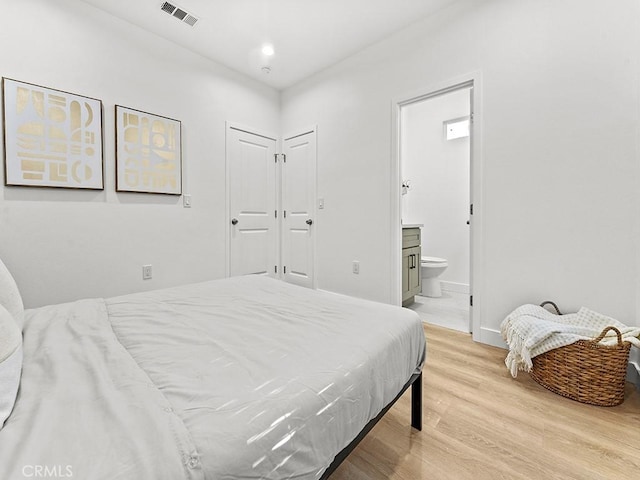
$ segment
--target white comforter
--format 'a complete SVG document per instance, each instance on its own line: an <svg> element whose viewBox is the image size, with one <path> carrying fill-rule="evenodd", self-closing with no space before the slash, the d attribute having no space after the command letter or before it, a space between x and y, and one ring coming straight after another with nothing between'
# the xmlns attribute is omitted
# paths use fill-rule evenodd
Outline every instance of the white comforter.
<svg viewBox="0 0 640 480"><path fill-rule="evenodd" d="M24 336L25 361L21 389L15 410L0 433L0 479L25 479L39 466L57 469L58 479L71 469L74 479L255 479L317 479L333 459L386 404L391 401L413 373L421 368L426 350L420 318L408 310L334 294L305 289L263 277L240 277L102 300L89 300L28 311Z"/></svg>

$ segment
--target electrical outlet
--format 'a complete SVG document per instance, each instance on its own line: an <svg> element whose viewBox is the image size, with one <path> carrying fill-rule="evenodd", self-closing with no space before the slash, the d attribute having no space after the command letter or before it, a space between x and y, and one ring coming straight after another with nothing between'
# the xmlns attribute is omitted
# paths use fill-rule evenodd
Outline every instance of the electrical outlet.
<svg viewBox="0 0 640 480"><path fill-rule="evenodd" d="M192 204L191 194L184 194L183 197L183 207L186 208L191 208Z"/></svg>
<svg viewBox="0 0 640 480"><path fill-rule="evenodd" d="M152 278L152 265L144 265L142 266L143 280L153 279Z"/></svg>
<svg viewBox="0 0 640 480"><path fill-rule="evenodd" d="M359 261L353 261L352 266L352 272L355 274L359 274L360 268L360 266Z"/></svg>

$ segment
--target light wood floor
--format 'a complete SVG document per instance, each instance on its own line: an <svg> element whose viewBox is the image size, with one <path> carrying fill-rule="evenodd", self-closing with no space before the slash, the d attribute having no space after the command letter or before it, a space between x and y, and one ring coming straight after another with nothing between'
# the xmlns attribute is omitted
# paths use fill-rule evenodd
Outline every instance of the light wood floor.
<svg viewBox="0 0 640 480"><path fill-rule="evenodd" d="M539 479L614 480L640 479L640 395L631 384L627 385L625 402L617 407L596 407L575 402L547 391L523 372L513 380L504 365L505 350L473 343L470 335L425 324L427 340L427 359L423 374L423 431L418 432L410 428L410 390L399 400L332 476L332 480L370 480L374 479L491 480L535 480Z"/></svg>

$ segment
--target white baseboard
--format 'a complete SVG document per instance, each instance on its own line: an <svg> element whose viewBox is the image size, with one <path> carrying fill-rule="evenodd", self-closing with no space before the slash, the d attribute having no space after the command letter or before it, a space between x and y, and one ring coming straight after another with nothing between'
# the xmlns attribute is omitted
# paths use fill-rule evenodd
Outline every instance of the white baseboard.
<svg viewBox="0 0 640 480"><path fill-rule="evenodd" d="M627 372L626 380L630 382L635 384L637 389L640 390L640 365L634 361L630 361L628 365Z"/></svg>
<svg viewBox="0 0 640 480"><path fill-rule="evenodd" d="M507 344L503 341L500 331L483 327L480 330L480 335L478 341L482 343L501 348L506 349L508 348Z"/></svg>
<svg viewBox="0 0 640 480"><path fill-rule="evenodd" d="M466 294L470 294L470 289L468 284L459 283L455 282L444 281L440 281L441 286L442 290L446 291L459 293Z"/></svg>
<svg viewBox="0 0 640 480"><path fill-rule="evenodd" d="M635 384L638 390L640 390L640 352L635 348L631 348L629 358L629 362L627 370L627 374L626 379L630 382Z"/></svg>

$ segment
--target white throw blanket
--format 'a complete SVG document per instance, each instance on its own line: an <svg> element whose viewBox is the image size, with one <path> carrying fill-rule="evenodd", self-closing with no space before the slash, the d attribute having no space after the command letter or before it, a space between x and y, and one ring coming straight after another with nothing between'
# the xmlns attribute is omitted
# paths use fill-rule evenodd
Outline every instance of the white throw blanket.
<svg viewBox="0 0 640 480"><path fill-rule="evenodd" d="M627 341L640 348L640 326L629 327L616 320L583 307L577 313L561 315L556 315L539 306L528 304L517 308L505 318L501 325L501 333L510 348L505 363L512 376L516 378L518 370L530 371L533 365L532 358L553 349L572 344L579 340L594 340L607 326L614 326L621 332L623 341ZM618 341L616 332L610 330L600 343L606 345L617 345Z"/></svg>

